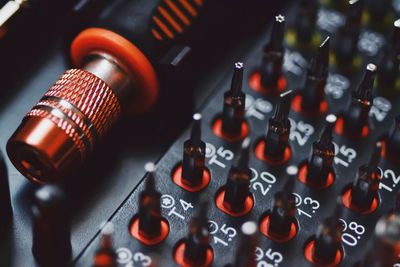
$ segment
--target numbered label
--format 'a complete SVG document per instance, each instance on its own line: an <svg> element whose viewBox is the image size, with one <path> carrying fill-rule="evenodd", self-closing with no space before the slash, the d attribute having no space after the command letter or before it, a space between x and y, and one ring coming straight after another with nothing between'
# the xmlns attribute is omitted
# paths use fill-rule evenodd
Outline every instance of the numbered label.
<svg viewBox="0 0 400 267"><path fill-rule="evenodd" d="M342 241L345 245L353 247L357 245L359 240L360 240L365 232L365 227L358 223L353 221L349 223L347 223L344 219L340 219L340 220L343 224L344 229L343 227Z"/></svg>
<svg viewBox="0 0 400 267"><path fill-rule="evenodd" d="M209 143L206 143L206 158L208 158L208 164L210 165L214 165L218 166L222 168L226 168L226 164L225 162L233 160L234 156L234 154L231 150L227 149L226 149L222 146L218 148L216 148L213 144Z"/></svg>
<svg viewBox="0 0 400 267"><path fill-rule="evenodd" d="M265 171L258 173L254 168L250 168L252 172L252 179L250 180L251 186L254 191L258 191L264 196L266 196L272 187L276 182L277 181L276 176L269 172Z"/></svg>
<svg viewBox="0 0 400 267"><path fill-rule="evenodd" d="M322 8L321 8L319 12L318 17L317 24L319 28L329 32L333 33L340 27L344 25L345 21L345 17L344 15L340 13L335 11Z"/></svg>
<svg viewBox="0 0 400 267"><path fill-rule="evenodd" d="M335 149L335 154L334 163L337 165L341 165L345 167L349 167L350 164L354 161L357 156L357 152L352 148L350 148L344 145L341 145L340 147L334 142L333 142Z"/></svg>
<svg viewBox="0 0 400 267"><path fill-rule="evenodd" d="M300 146L304 146L315 131L313 126L309 124L302 121L297 122L290 118L289 118L291 125L290 136L290 140L296 142Z"/></svg>
<svg viewBox="0 0 400 267"><path fill-rule="evenodd" d="M375 97L373 101L373 105L369 113L369 116L374 118L379 122L380 122L384 121L387 116L392 108L392 106L389 100L385 98L381 97Z"/></svg>
<svg viewBox="0 0 400 267"><path fill-rule="evenodd" d="M167 194L163 194L161 198L161 207L169 210L168 215L170 217L176 217L180 219L181 220L185 221L186 218L183 214L187 211L194 208L194 207L191 203L186 201L182 199L179 199L179 204L177 204L177 202L173 196Z"/></svg>
<svg viewBox="0 0 400 267"><path fill-rule="evenodd" d="M212 220L209 220L209 227L210 233L213 237L213 241L215 245L229 246L228 245L229 243L233 241L237 234L237 232L234 228L230 227L225 224L219 226L218 223Z"/></svg>
<svg viewBox="0 0 400 267"><path fill-rule="evenodd" d="M273 111L273 107L272 103L268 101L261 98L257 98L255 99L254 97L250 95L246 95L246 106L245 104L246 110L246 116L255 118L259 120L264 120L266 116L264 115L268 114Z"/></svg>
<svg viewBox="0 0 400 267"><path fill-rule="evenodd" d="M286 71L294 74L299 76L303 74L304 70L307 68L308 64L307 60L303 57L301 53L295 51L291 51L287 50L285 54L284 59L283 67Z"/></svg>
<svg viewBox="0 0 400 267"><path fill-rule="evenodd" d="M278 267L281 262L282 264L284 257L283 259L283 255L280 252L274 251L271 248L265 251L261 248L257 246L255 253L256 260L258 263L257 262L257 267Z"/></svg>
<svg viewBox="0 0 400 267"><path fill-rule="evenodd" d="M144 267L151 266L152 262L151 258L141 252L137 252L133 254L128 248L121 247L116 250L117 257L117 261L118 263L127 267L143 266Z"/></svg>
<svg viewBox="0 0 400 267"><path fill-rule="evenodd" d="M295 203L297 208L297 212L299 216L305 216L311 219L320 207L320 203L316 200L313 199L309 197L305 197L304 199L298 194L296 193L292 193L295 197Z"/></svg>
<svg viewBox="0 0 400 267"><path fill-rule="evenodd" d="M383 47L385 40L382 34L375 32L367 31L363 31L360 35L358 43L358 47L360 51L371 57L377 55L382 47Z"/></svg>
<svg viewBox="0 0 400 267"><path fill-rule="evenodd" d="M380 183L379 185L379 189L388 191L389 192L393 192L394 190L400 182L400 176L395 174L395 172L391 169L387 169L383 171L384 170L380 169L383 178Z"/></svg>

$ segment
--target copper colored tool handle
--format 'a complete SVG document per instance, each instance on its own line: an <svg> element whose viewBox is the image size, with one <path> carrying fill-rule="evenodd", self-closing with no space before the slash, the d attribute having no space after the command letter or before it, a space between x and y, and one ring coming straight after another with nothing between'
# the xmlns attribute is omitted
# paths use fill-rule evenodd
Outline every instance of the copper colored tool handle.
<svg viewBox="0 0 400 267"><path fill-rule="evenodd" d="M90 72L78 69L72 69L65 72L59 79L25 117L19 128L11 139L7 147L9 154L13 157L15 166L29 178L37 182L43 182L48 179L58 179L57 174L65 172L83 161L94 146L97 140L101 139L120 115L121 111L121 106L115 94L105 82Z"/></svg>

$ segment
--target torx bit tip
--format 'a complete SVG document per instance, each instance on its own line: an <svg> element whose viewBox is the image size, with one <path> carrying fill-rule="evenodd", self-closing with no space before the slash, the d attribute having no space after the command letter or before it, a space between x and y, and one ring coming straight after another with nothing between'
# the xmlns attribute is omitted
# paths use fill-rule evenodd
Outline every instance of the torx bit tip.
<svg viewBox="0 0 400 267"><path fill-rule="evenodd" d="M230 88L231 93L233 96L237 96L241 93L243 80L243 76L244 64L241 62L236 62L234 65L234 72L232 77L231 86L231 90Z"/></svg>

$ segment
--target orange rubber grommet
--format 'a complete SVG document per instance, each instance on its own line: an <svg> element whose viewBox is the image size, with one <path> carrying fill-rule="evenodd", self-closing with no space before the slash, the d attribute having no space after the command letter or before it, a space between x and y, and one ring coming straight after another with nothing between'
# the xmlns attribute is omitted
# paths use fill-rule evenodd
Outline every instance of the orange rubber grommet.
<svg viewBox="0 0 400 267"><path fill-rule="evenodd" d="M203 172L203 176L202 183L196 186L191 186L184 183L182 177L182 166L180 163L175 169L172 174L172 179L175 184L176 184L180 187L189 192L198 192L202 190L207 187L210 182L211 178L211 174L210 171L206 168L204 168Z"/></svg>
<svg viewBox="0 0 400 267"><path fill-rule="evenodd" d="M130 234L136 239L143 244L149 246L156 245L160 243L166 239L169 233L169 225L167 221L168 220L162 219L161 222L161 232L159 236L153 238L149 238L141 234L139 230L139 220L138 218L134 218L131 223L130 228Z"/></svg>
<svg viewBox="0 0 400 267"><path fill-rule="evenodd" d="M175 249L174 254L173 256L176 263L181 267L191 267L195 266L200 267L207 267L211 266L214 258L214 254L212 249L211 248L211 247L207 249L206 258L205 258L203 263L202 264L198 264L196 265L192 263L186 261L184 255L186 247L186 243L184 241L180 241Z"/></svg>
<svg viewBox="0 0 400 267"><path fill-rule="evenodd" d="M243 140L249 133L249 126L247 122L246 121L242 122L240 135L236 136L230 136L222 132L222 120L221 118L217 118L213 124L212 127L212 129L215 135L229 142L235 142Z"/></svg>
<svg viewBox="0 0 400 267"><path fill-rule="evenodd" d="M260 232L265 236L270 239L278 243L283 243L287 242L291 240L297 235L298 231L298 225L294 222L291 223L290 233L286 236L282 236L282 237L275 236L269 232L270 219L270 215L268 214L262 219L259 228Z"/></svg>
<svg viewBox="0 0 400 267"><path fill-rule="evenodd" d="M316 266L323 267L335 267L339 266L343 258L343 251L339 250L337 250L335 258L332 262L323 264L315 261L314 256L315 240L312 240L308 243L307 243L304 249L304 255L306 259L314 265Z"/></svg>
<svg viewBox="0 0 400 267"><path fill-rule="evenodd" d="M377 210L377 209L379 205L379 199L376 195L374 198L371 204L371 206L366 209L360 209L360 208L353 205L352 205L351 201L352 189L349 187L344 191L342 195L342 199L343 205L347 208L364 215L367 215L372 213Z"/></svg>
<svg viewBox="0 0 400 267"><path fill-rule="evenodd" d="M265 145L266 147L266 142L262 139L256 144L254 152L257 158L269 164L274 165L280 165L285 163L289 161L292 154L291 149L288 145L285 149L283 157L280 159L275 160L265 157L264 153Z"/></svg>
<svg viewBox="0 0 400 267"><path fill-rule="evenodd" d="M88 28L75 37L71 45L70 53L73 64L78 67L81 67L86 56L94 52L103 52L110 55L116 59L126 68L133 82L138 89L137 96L126 112L131 113L141 113L152 107L155 103L158 96L159 86L156 73L151 63L141 50L129 41L117 33L101 28Z"/></svg>
<svg viewBox="0 0 400 267"><path fill-rule="evenodd" d="M328 174L327 180L325 184L317 185L310 183L307 178L308 172L308 167L306 163L303 163L299 168L298 176L298 180L307 185L315 189L319 189L319 190L328 188L329 187L334 184L335 179L335 175L333 171L330 171Z"/></svg>
<svg viewBox="0 0 400 267"><path fill-rule="evenodd" d="M248 83L250 88L255 91L262 94L273 95L278 95L282 93L286 90L287 86L287 82L286 78L282 75L279 79L278 81L277 88L268 88L264 87L261 83L261 75L259 71L256 71L250 75Z"/></svg>
<svg viewBox="0 0 400 267"><path fill-rule="evenodd" d="M243 210L239 211L234 211L224 205L225 188L224 190L224 188L218 192L217 193L215 200L216 207L225 213L233 217L241 217L249 213L253 208L254 204L254 200L252 195L249 195L245 200Z"/></svg>
<svg viewBox="0 0 400 267"><path fill-rule="evenodd" d="M323 100L320 104L317 111L313 112L307 112L303 110L302 109L302 103L303 99L302 95L297 95L293 98L292 103L292 110L293 110L298 113L303 113L306 115L316 115L325 114L328 110L328 104L326 100Z"/></svg>
<svg viewBox="0 0 400 267"><path fill-rule="evenodd" d="M335 127L336 134L343 135L347 134L344 132L344 121L343 117L338 117ZM369 129L367 125L362 128L361 136L351 135L347 136L354 139L357 138L364 138L368 136L369 134Z"/></svg>

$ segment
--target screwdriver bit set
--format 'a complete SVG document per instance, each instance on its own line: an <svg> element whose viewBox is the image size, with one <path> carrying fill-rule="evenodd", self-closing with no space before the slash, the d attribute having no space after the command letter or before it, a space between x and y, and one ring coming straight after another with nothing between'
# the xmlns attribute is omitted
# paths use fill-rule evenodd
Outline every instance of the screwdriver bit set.
<svg viewBox="0 0 400 267"><path fill-rule="evenodd" d="M400 239L398 195L399 125L397 100L400 23L395 20L396 14L389 1L341 1L327 1L321 5L316 1L299 1L290 5L273 19L266 32L244 57L233 63L233 73L224 79L194 116L191 129L177 140L109 220L114 227L113 244L108 246L117 266L396 266L400 264L399 251ZM76 261L77 266L88 266L104 249L102 241L107 235L100 233Z"/></svg>
<svg viewBox="0 0 400 267"><path fill-rule="evenodd" d="M97 143L97 137L104 137L103 143L113 143L105 136L122 113L141 113L164 96L170 78L177 82L192 69L164 77L164 69L157 63L166 59L165 50L176 60L187 50L170 46L176 40L185 40L187 34L201 35L206 33L190 26L196 19L202 27L201 12L211 12L212 5L202 10L207 1L166 1L154 1L154 9L119 6L93 24L96 28L86 29L74 39L71 46L72 60L77 69L68 70L29 112L8 141L7 152L10 160L20 172L36 185L31 188L31 240L25 241L24 250L32 250L34 261L22 266L54 266L131 267L135 266L226 267L336 267L400 267L400 107L396 104L400 99L400 2L388 0L309 0L289 1L264 23L254 39L241 39L246 48L223 59L225 71L219 71L216 85L199 87L209 96L192 112L191 123L186 131L178 133L168 148L155 156L153 162L148 162L134 174L137 178L124 186L128 193L120 195L121 202L114 201L111 212L102 216L102 225L90 225L91 232L80 243L79 250L71 240L76 234L67 212L71 189L77 181L63 182L84 167ZM0 215L5 218L11 218L10 194L5 165L0 167ZM152 21L145 30L152 36L143 34L142 24L128 25L124 23L124 14L129 11L138 16L152 13ZM174 90L176 103L168 102L164 108L179 109L181 102L189 102ZM123 49L128 49L127 41L137 45L134 59ZM163 125L165 132L176 125L170 117ZM159 77L161 92L158 97L158 86L151 77ZM212 73L204 73L200 80L211 79ZM7 229L9 221L0 220L0 226ZM162 138L163 131L158 130L155 138ZM197 60L189 58L188 62L194 66ZM240 27L240 20L230 27ZM100 206L94 210L102 214ZM16 187L11 186L11 196Z"/></svg>

